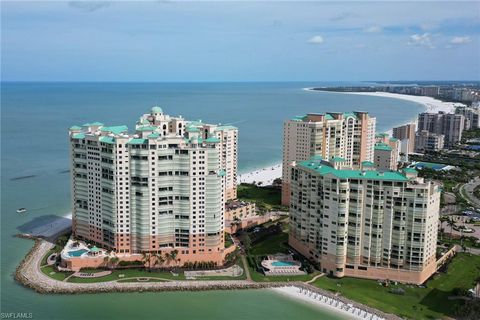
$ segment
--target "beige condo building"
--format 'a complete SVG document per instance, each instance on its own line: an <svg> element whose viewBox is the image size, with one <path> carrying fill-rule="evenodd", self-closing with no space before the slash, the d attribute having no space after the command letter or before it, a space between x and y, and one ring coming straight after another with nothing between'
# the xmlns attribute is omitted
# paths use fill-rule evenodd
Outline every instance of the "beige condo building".
<svg viewBox="0 0 480 320"><path fill-rule="evenodd" d="M338 277L348 276L373 279L380 279L421 284L436 271L436 253L437 229L440 200L440 190L438 185L417 176L417 172L411 168L403 171L379 172L369 162L365 162L360 170L353 170L344 162L327 162L317 156L309 160L295 163L291 169L291 181L292 195L290 203L290 225L289 244L303 255L318 263L323 272Z"/></svg>
<svg viewBox="0 0 480 320"><path fill-rule="evenodd" d="M146 252L165 252L177 250L181 261L214 261L221 264L224 257L224 219L226 194L236 194L236 183L237 129L233 127L190 122L180 117L171 117L163 113L161 108L153 107L150 112L141 116L136 125L134 133L129 133L127 126L107 126L97 122L71 127L69 131L71 154L73 237L121 254L136 254Z"/></svg>
<svg viewBox="0 0 480 320"><path fill-rule="evenodd" d="M284 123L283 134L283 150L282 193L282 204L288 206L291 192L290 187L290 164L294 161L299 161L306 160L313 156L318 155L326 159L337 157L343 158L348 165L359 168L362 161L373 161L373 156L376 119L372 117L366 112L360 112L340 113L330 112L323 114L310 113L304 116L298 116Z"/></svg>

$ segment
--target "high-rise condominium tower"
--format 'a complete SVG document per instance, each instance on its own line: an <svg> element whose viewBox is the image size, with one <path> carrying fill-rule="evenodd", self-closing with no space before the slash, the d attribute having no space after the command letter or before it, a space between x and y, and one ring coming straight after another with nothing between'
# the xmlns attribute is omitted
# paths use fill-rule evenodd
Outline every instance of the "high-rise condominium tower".
<svg viewBox="0 0 480 320"><path fill-rule="evenodd" d="M370 116L365 112L354 112L350 113L335 113L317 114L311 113L304 116L299 116L285 122L283 130L283 161L282 184L282 205L288 205L290 197L290 170L289 165L294 161L299 161L306 160L315 155L319 155L326 159L330 159L333 157L340 157L344 159L348 165L355 167L359 167L362 161L373 161L373 157L376 119Z"/></svg>
<svg viewBox="0 0 480 320"><path fill-rule="evenodd" d="M319 263L323 272L339 277L348 276L375 279L386 279L410 283L422 283L436 271L436 251L437 233L440 199L440 188L433 183L417 177L415 169L405 169L401 172L395 171L382 172L376 171L370 162L365 162L360 170L353 170L347 166L345 162L326 162L317 157L312 159L294 164L291 169L291 182L290 227L289 244L305 256Z"/></svg>
<svg viewBox="0 0 480 320"><path fill-rule="evenodd" d="M164 114L161 108L155 107L137 121L135 134L129 134L126 126L106 126L96 122L70 128L72 179L73 232L75 237L120 253L132 253L166 251L176 249L183 261L222 261L224 246L224 205L227 193L234 194L236 174L236 128L204 124L200 122L189 122L181 117L171 117Z"/></svg>

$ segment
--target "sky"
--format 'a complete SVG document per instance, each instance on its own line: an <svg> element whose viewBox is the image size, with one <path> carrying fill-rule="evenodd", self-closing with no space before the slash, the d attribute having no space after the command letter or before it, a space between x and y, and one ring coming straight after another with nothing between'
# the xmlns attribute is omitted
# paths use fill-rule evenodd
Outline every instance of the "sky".
<svg viewBox="0 0 480 320"><path fill-rule="evenodd" d="M273 81L353 81L376 80L480 80L480 2L391 2L270 2L186 2L164 1L147 2L105 1L33 1L1 1L1 81Z"/></svg>

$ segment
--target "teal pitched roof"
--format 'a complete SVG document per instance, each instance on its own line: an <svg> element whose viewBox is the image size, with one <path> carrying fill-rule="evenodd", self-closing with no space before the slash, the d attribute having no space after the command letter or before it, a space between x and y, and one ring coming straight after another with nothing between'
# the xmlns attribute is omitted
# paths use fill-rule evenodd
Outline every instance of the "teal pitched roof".
<svg viewBox="0 0 480 320"><path fill-rule="evenodd" d="M200 130L198 128L191 126L188 127L187 126L185 130L188 132L199 132Z"/></svg>
<svg viewBox="0 0 480 320"><path fill-rule="evenodd" d="M205 140L205 142L210 143L219 143L220 141L221 140L216 137L212 136L211 136L209 137Z"/></svg>
<svg viewBox="0 0 480 320"><path fill-rule="evenodd" d="M374 146L374 150L388 151L392 151L392 148L388 145L383 143L379 143Z"/></svg>
<svg viewBox="0 0 480 320"><path fill-rule="evenodd" d="M393 137L392 136L389 140L393 142L399 141L398 140L398 139Z"/></svg>
<svg viewBox="0 0 480 320"><path fill-rule="evenodd" d="M139 127L135 130L140 131L153 131L157 129L157 127L151 126L143 126Z"/></svg>
<svg viewBox="0 0 480 320"><path fill-rule="evenodd" d="M319 161L307 160L299 163L298 166L312 170L321 175L331 174L341 179L362 179L375 180L398 181L408 181L409 179L402 173L397 171L379 172L375 170L369 170L365 171L357 170L340 170L333 167L325 163Z"/></svg>
<svg viewBox="0 0 480 320"><path fill-rule="evenodd" d="M147 139L139 138L135 138L128 141L128 144L143 144L147 142Z"/></svg>
<svg viewBox="0 0 480 320"><path fill-rule="evenodd" d="M103 136L99 138L99 141L105 143L111 144L115 144L115 139L113 137Z"/></svg>
<svg viewBox="0 0 480 320"><path fill-rule="evenodd" d="M104 124L100 122L94 122L89 124L92 126L103 126Z"/></svg>
<svg viewBox="0 0 480 320"><path fill-rule="evenodd" d="M376 165L372 162L370 161L364 161L360 164L362 164L362 166L368 167L372 167Z"/></svg>
<svg viewBox="0 0 480 320"><path fill-rule="evenodd" d="M79 126L73 125L75 126L70 127L69 130L81 130L81 127Z"/></svg>
<svg viewBox="0 0 480 320"><path fill-rule="evenodd" d="M149 138L150 138L154 139L159 137L160 136L159 133L155 133L157 132L150 134L146 137Z"/></svg>
<svg viewBox="0 0 480 320"><path fill-rule="evenodd" d="M222 125L218 126L215 130L215 131L232 130L236 130L237 128L237 127L230 125Z"/></svg>
<svg viewBox="0 0 480 320"><path fill-rule="evenodd" d="M330 160L330 161L335 162L342 162L346 161L344 158L340 157L332 157Z"/></svg>
<svg viewBox="0 0 480 320"><path fill-rule="evenodd" d="M100 129L100 131L105 132L110 132L117 135L124 133L128 131L128 127L124 125L119 125L121 126L105 126Z"/></svg>
<svg viewBox="0 0 480 320"><path fill-rule="evenodd" d="M83 139L85 138L85 134L83 133L75 133L77 134L73 134L72 137L74 139Z"/></svg>
<svg viewBox="0 0 480 320"><path fill-rule="evenodd" d="M158 106L155 106L151 108L151 112L154 113L163 113L163 112L162 108Z"/></svg>
<svg viewBox="0 0 480 320"><path fill-rule="evenodd" d="M401 170L404 172L413 173L418 173L418 171L413 168L405 168Z"/></svg>

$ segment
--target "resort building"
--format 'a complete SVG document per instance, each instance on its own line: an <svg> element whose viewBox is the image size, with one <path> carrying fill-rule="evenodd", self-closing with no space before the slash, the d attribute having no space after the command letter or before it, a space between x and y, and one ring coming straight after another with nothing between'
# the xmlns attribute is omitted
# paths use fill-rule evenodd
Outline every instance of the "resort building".
<svg viewBox="0 0 480 320"><path fill-rule="evenodd" d="M416 133L416 140L415 151L419 153L432 152L438 152L444 148L444 136L440 134L431 133L426 130L423 130Z"/></svg>
<svg viewBox="0 0 480 320"><path fill-rule="evenodd" d="M406 154L413 153L415 149L415 141L416 125L415 123L411 123L402 126L396 127L393 128L393 137L400 140L401 144L406 143L404 142L405 140L408 145L407 149L408 153Z"/></svg>
<svg viewBox="0 0 480 320"><path fill-rule="evenodd" d="M284 123L283 134L283 156L282 187L282 204L288 206L291 194L290 185L290 164L294 161L299 161L306 160L313 156L317 155L327 159L338 157L344 159L347 165L358 168L363 161L373 161L374 142L376 119L365 112L337 113L332 112L323 114L310 113L304 116L298 116Z"/></svg>
<svg viewBox="0 0 480 320"><path fill-rule="evenodd" d="M140 253L177 250L180 261L211 261L222 263L224 256L224 227L225 193L234 194L232 182L236 180L236 128L190 122L180 117L171 117L163 113L161 108L153 107L150 113L143 115L136 124L135 133L129 134L127 126L105 126L99 122L70 127L72 189L73 233L75 238L121 254L136 254ZM228 172L231 180L226 189Z"/></svg>
<svg viewBox="0 0 480 320"><path fill-rule="evenodd" d="M417 176L417 172L410 168L400 171L378 172L370 162L365 162L360 170L353 170L344 164L325 161L318 156L309 160L294 163L291 168L291 181L292 195L290 205L290 225L289 244L299 252L319 265L323 272L338 277L348 276L373 279L389 280L420 284L430 277L436 270L436 251L437 233L440 199L440 189L438 185Z"/></svg>

